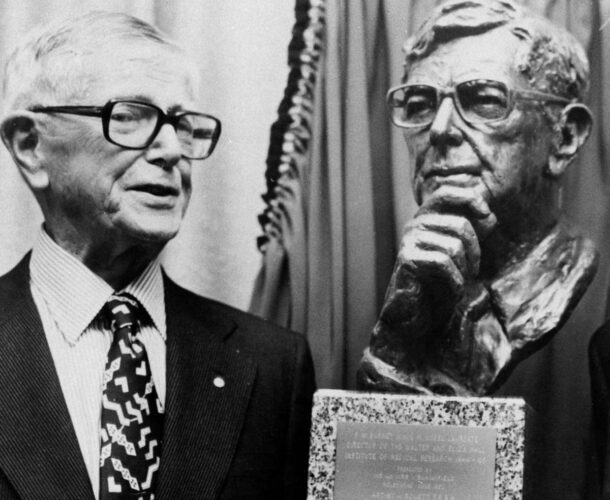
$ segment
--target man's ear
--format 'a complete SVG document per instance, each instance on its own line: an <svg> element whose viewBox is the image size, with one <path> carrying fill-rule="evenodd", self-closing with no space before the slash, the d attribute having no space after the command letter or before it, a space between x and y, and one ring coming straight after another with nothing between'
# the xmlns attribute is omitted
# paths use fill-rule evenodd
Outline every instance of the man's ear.
<svg viewBox="0 0 610 500"><path fill-rule="evenodd" d="M40 155L40 131L37 123L35 114L28 111L18 111L10 114L4 118L0 124L0 133L3 141L21 172L26 181L30 186L32 190L41 190L47 188L49 180L47 172L43 165Z"/></svg>
<svg viewBox="0 0 610 500"><path fill-rule="evenodd" d="M561 176L567 167L576 156L581 147L586 141L590 133L593 121L592 114L588 107L580 103L574 103L566 106L562 112L557 128L557 137L554 150L549 158L548 173L553 177L557 177Z"/></svg>

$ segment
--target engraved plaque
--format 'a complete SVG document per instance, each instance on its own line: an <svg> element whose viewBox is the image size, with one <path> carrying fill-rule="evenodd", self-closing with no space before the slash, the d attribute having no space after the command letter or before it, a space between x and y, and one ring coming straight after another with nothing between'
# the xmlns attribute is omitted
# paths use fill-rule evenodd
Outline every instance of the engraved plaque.
<svg viewBox="0 0 610 500"><path fill-rule="evenodd" d="M421 499L488 500L494 498L494 480L496 433L495 428L453 426L337 422L336 473L334 491L334 500L417 500Z"/></svg>
<svg viewBox="0 0 610 500"><path fill-rule="evenodd" d="M521 398L473 398L365 393L324 389L317 391L314 397L309 463L308 500L523 500L526 405Z"/></svg>

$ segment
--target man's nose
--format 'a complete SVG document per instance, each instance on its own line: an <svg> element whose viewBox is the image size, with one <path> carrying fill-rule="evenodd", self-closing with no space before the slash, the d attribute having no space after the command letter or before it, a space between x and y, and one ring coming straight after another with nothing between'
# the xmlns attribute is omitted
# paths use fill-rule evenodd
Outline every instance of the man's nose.
<svg viewBox="0 0 610 500"><path fill-rule="evenodd" d="M182 153L181 145L179 141L174 127L169 123L165 123L161 128L150 146L149 146L146 157L149 162L159 164L164 168L168 168L173 166L181 159Z"/></svg>
<svg viewBox="0 0 610 500"><path fill-rule="evenodd" d="M459 146L463 141L463 136L461 131L456 125L457 111L453 99L447 96L443 98L439 106L435 117L430 127L430 144L436 147Z"/></svg>

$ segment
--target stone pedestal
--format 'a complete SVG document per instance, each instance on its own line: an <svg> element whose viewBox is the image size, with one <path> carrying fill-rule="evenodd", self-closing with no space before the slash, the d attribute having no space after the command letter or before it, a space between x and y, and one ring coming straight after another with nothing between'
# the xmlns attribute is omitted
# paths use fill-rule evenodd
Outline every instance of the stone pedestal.
<svg viewBox="0 0 610 500"><path fill-rule="evenodd" d="M515 500L523 498L526 404L521 398L471 398L364 393L351 391L319 390L314 397L309 465L308 500L351 500Z"/></svg>

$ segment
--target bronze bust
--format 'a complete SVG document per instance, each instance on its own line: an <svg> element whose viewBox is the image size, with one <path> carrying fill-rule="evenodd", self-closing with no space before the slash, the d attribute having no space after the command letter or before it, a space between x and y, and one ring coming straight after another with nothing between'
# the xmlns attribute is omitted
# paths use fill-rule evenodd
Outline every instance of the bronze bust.
<svg viewBox="0 0 610 500"><path fill-rule="evenodd" d="M387 93L394 124L402 128L412 163L412 183L419 210L405 228L397 260L383 306L359 370L359 385L366 389L430 394L481 395L493 391L519 362L549 340L558 331L577 304L596 272L597 256L591 241L571 234L561 215L561 177L589 135L592 122L590 110L582 103L588 84L588 61L582 48L569 33L513 2L502 0L455 0L441 5L406 44L403 83Z"/></svg>

